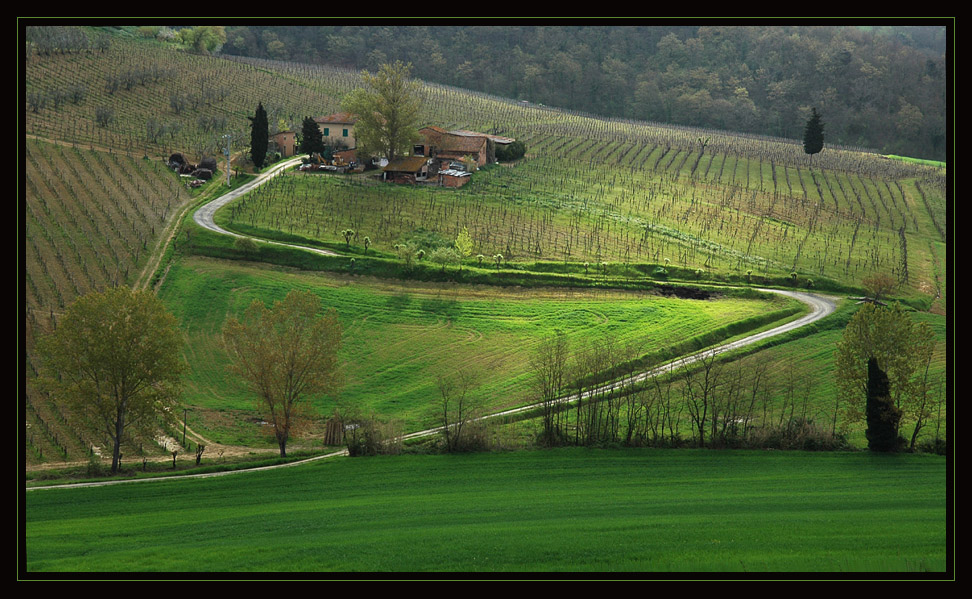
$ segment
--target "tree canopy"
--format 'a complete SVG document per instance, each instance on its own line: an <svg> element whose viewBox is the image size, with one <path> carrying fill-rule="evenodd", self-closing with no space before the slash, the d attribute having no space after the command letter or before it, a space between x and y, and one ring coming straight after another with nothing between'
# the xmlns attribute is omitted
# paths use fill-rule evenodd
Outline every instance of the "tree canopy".
<svg viewBox="0 0 972 599"><path fill-rule="evenodd" d="M887 376L887 395L894 408L906 416L910 415L917 429L921 428L924 419L927 366L931 359L935 343L934 335L927 323L915 323L897 302L888 307L872 304L863 304L849 321L835 351L835 375L838 393L850 421L859 421L865 416L869 382L868 369L869 361L874 360L874 367ZM898 434L896 421L894 433Z"/></svg>
<svg viewBox="0 0 972 599"><path fill-rule="evenodd" d="M181 390L181 377L186 367L181 355L183 340L175 319L150 291L135 291L122 287L82 296L71 305L58 323L55 331L41 341L40 350L46 363L42 384L53 396L55 401L68 407L78 418L80 427L107 440L112 446L112 474L118 471L122 444L143 438L151 439L159 428L159 423L173 418Z"/></svg>
<svg viewBox="0 0 972 599"><path fill-rule="evenodd" d="M306 117L302 123L302 133L300 143L300 152L309 154L322 152L324 150L323 135L319 127L312 117Z"/></svg>
<svg viewBox="0 0 972 599"><path fill-rule="evenodd" d="M873 148L882 152L945 160L948 147L946 130L949 35L944 21L927 20L917 26L899 24L867 28L849 24L747 25L739 22L608 26L562 26L507 24L491 26L388 27L380 23L372 25L299 27L251 25L228 26L226 51L239 55L333 65L356 70L398 60L413 63L416 78L500 96L605 116L728 130L798 139L806 119L805 107L816 106L827 118L828 143Z"/></svg>
<svg viewBox="0 0 972 599"><path fill-rule="evenodd" d="M810 155L811 161L813 155L822 151L824 142L824 126L820 116L817 112L816 108L812 108L812 113L805 126L803 145L805 153Z"/></svg>
<svg viewBox="0 0 972 599"><path fill-rule="evenodd" d="M382 156L391 161L408 153L419 136L418 131L420 107L417 84L410 79L411 63L407 64L398 61L393 65L383 64L376 74L362 72L362 79L367 87L357 89L344 98L343 109L356 115L355 134L359 156L364 155Z"/></svg>
<svg viewBox="0 0 972 599"><path fill-rule="evenodd" d="M257 406L275 436L281 457L286 457L286 447L291 436L300 434L310 418L312 412L306 402L311 395L335 393L339 385L339 364L338 353L341 343L341 329L336 312L332 307L322 316L318 315L321 305L320 299L311 292L293 290L269 309L260 300L254 300L240 319L230 316L223 328L224 342L232 360L231 370L245 380L257 397Z"/></svg>

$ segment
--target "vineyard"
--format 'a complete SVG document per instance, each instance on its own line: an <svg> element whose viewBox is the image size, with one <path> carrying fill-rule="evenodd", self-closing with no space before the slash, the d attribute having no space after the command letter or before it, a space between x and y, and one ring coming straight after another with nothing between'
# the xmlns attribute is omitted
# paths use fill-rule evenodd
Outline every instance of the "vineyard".
<svg viewBox="0 0 972 599"><path fill-rule="evenodd" d="M393 252L395 245L425 230L449 241L467 227L478 253L531 264L537 262L673 264L707 273L799 274L804 284L816 277L855 287L866 274L889 273L901 284L901 294L926 302L941 314L945 297L946 191L944 170L828 146L809 168L800 142L594 117L433 85L420 87L425 123L514 137L526 143L527 157L510 165L492 165L476 173L473 182L458 190L380 185L368 174L352 177L288 173L223 209L216 217L221 224L343 243L342 231L351 228L378 251ZM27 383L37 372L34 336L55 326L59 313L80 294L138 280L165 227L192 197L161 159L179 151L196 159L220 154L223 135L230 135L233 152L241 155L250 141L248 117L261 101L273 127L297 129L303 117L338 111L341 98L360 83L358 73L290 63L223 58L176 52L148 42L116 38L78 50L29 54L25 60L24 112L24 272ZM85 459L93 442L76 434L66 414L27 384L27 463ZM453 330L457 345L466 333Z"/></svg>

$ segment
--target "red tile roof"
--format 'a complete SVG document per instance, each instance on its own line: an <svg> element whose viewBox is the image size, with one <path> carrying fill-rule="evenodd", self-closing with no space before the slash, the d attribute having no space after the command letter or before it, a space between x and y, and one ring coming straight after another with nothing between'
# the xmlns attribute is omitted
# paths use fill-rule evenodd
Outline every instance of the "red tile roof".
<svg viewBox="0 0 972 599"><path fill-rule="evenodd" d="M345 112L341 112L325 116L315 117L312 119L317 123L353 124L357 121L356 116L351 113Z"/></svg>

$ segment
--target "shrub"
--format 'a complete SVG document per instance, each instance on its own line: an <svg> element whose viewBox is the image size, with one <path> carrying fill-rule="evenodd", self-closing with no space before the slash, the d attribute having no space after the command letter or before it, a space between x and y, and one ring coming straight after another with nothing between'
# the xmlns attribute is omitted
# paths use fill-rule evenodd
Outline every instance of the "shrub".
<svg viewBox="0 0 972 599"><path fill-rule="evenodd" d="M258 247L254 240L248 237L239 237L235 239L233 246L236 249L248 256L258 253Z"/></svg>
<svg viewBox="0 0 972 599"><path fill-rule="evenodd" d="M496 159L504 162L516 160L524 156L525 152L525 144L521 141L517 140L509 144L497 144L495 150Z"/></svg>
<svg viewBox="0 0 972 599"><path fill-rule="evenodd" d="M840 433L833 434L829 431L816 425L811 419L794 418L780 426L769 426L751 430L742 446L753 448L789 450L820 451L831 451L845 449L849 447L845 436Z"/></svg>
<svg viewBox="0 0 972 599"><path fill-rule="evenodd" d="M396 421L380 421L373 414L370 418L359 419L346 424L344 432L344 441L350 457L385 455L396 455L401 453L402 445L402 425Z"/></svg>
<svg viewBox="0 0 972 599"><path fill-rule="evenodd" d="M918 445L918 450L923 453L933 453L939 455L946 455L947 445L946 440L938 437L934 439L925 441Z"/></svg>

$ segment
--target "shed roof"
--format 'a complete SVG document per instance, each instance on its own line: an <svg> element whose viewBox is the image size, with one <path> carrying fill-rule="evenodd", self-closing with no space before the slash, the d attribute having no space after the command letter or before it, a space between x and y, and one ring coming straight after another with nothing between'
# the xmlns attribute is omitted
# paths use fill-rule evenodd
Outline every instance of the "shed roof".
<svg viewBox="0 0 972 599"><path fill-rule="evenodd" d="M495 135L487 134L465 130L455 130L448 132L454 135L473 137L484 137L501 144L508 144L514 142L514 138L503 137Z"/></svg>
<svg viewBox="0 0 972 599"><path fill-rule="evenodd" d="M421 156L409 156L398 158L388 163L382 170L386 172L390 171L399 172L415 172L421 169L427 162L428 158Z"/></svg>

